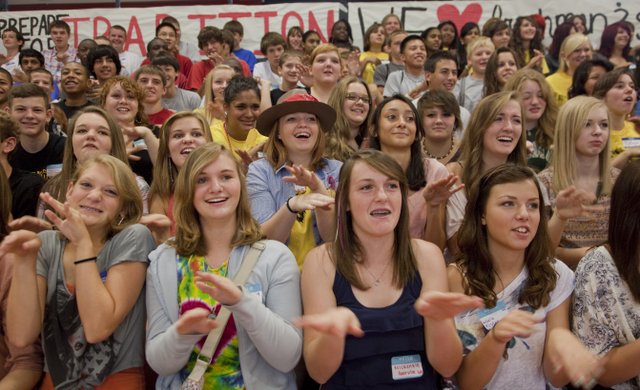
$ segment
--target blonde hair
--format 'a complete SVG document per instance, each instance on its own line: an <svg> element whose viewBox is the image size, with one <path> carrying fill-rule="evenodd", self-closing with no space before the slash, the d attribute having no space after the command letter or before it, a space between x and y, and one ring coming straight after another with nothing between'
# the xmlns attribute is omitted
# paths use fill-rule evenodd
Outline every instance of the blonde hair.
<svg viewBox="0 0 640 390"><path fill-rule="evenodd" d="M265 237L259 225L252 217L245 179L241 166L229 151L217 143L207 143L196 148L188 157L183 168L178 175L175 188L174 216L176 224L176 236L168 243L176 248L177 253L184 256L194 255L205 255L207 250L200 223L200 217L194 206L194 196L196 183L201 172L209 165L214 162L222 155L226 156L235 164L237 176L240 181L240 197L236 212L236 233L231 243L232 246L251 244Z"/></svg>
<svg viewBox="0 0 640 390"><path fill-rule="evenodd" d="M467 58L470 58L473 52L474 51L481 47L488 47L492 49L493 50L495 50L495 46L489 37L480 36L468 44L466 48Z"/></svg>
<svg viewBox="0 0 640 390"><path fill-rule="evenodd" d="M207 108L208 104L215 101L215 97L212 90L212 86L215 72L223 70L233 72L232 77L236 75L235 70L231 66L224 64L219 64L208 73L205 79L204 88L204 113L207 123L211 124L215 118L211 112ZM222 100L220 103L224 103Z"/></svg>
<svg viewBox="0 0 640 390"><path fill-rule="evenodd" d="M590 41L588 37L583 34L579 33L575 33L569 35L562 43L560 48L559 61L560 62L559 67L557 71L567 73L568 69L568 64L566 58L567 57L581 46L587 44L592 52L593 49Z"/></svg>
<svg viewBox="0 0 640 390"><path fill-rule="evenodd" d="M552 188L556 193L574 184L577 177L577 162L575 144L587 122L589 114L595 109L604 108L610 121L610 115L604 102L593 97L583 96L578 96L569 100L560 108L556 122L555 132L554 155L551 165L553 169ZM612 184L610 175L611 165L610 160L609 137L606 137L605 146L599 155L601 194L611 194Z"/></svg>
<svg viewBox="0 0 640 390"><path fill-rule="evenodd" d="M136 182L135 176L127 164L115 157L104 154L93 156L78 166L75 173L71 179L71 183L75 186L76 183L89 168L95 165L99 165L107 169L110 173L117 191L120 204L120 210L111 222L107 230L107 237L111 237L124 229L130 225L138 222L143 214L143 205L142 196Z"/></svg>
<svg viewBox="0 0 640 390"><path fill-rule="evenodd" d="M535 82L539 85L542 95L546 105L543 115L538 120L535 143L543 147L548 148L553 144L555 125L558 112L558 108L557 101L554 96L551 87L542 74L536 70L525 68L517 71L506 83L504 89L506 91L514 91L519 93L525 81L529 80Z"/></svg>
<svg viewBox="0 0 640 390"><path fill-rule="evenodd" d="M178 175L178 170L171 158L168 145L170 138L171 129L175 122L181 119L188 118L195 118L199 123L205 139L209 142L213 142L212 136L205 118L200 113L184 111L175 114L165 121L160 131L158 154L153 172L153 181L151 185L149 198L152 202L155 197L159 197L163 201L167 201L170 197L174 190L175 180Z"/></svg>

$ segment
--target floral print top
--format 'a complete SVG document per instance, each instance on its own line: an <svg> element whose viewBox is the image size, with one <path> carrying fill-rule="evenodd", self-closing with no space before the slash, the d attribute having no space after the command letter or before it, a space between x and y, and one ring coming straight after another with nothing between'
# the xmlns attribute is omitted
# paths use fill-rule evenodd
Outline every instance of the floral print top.
<svg viewBox="0 0 640 390"><path fill-rule="evenodd" d="M572 325L574 333L588 349L597 354L604 355L615 348L632 342L640 337L640 302L634 300L626 282L622 280L615 264L609 252L605 247L601 246L589 252L579 263L575 273L576 281L572 312ZM617 390L640 389L640 377L635 377L628 381L611 387Z"/></svg>

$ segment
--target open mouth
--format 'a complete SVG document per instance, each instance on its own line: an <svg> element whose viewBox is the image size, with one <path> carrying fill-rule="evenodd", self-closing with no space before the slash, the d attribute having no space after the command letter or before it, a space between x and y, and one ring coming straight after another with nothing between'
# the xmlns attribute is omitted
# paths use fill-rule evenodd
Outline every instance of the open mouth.
<svg viewBox="0 0 640 390"><path fill-rule="evenodd" d="M103 211L97 208L92 207L84 205L80 205L80 209L92 213L96 213L98 214L103 212Z"/></svg>
<svg viewBox="0 0 640 390"><path fill-rule="evenodd" d="M497 138L497 140L501 143L509 144L513 142L513 137L506 136L502 136Z"/></svg>
<svg viewBox="0 0 640 390"><path fill-rule="evenodd" d="M530 231L531 230L527 227L518 227L512 230L520 234L528 234Z"/></svg>
<svg viewBox="0 0 640 390"><path fill-rule="evenodd" d="M213 204L219 204L224 202L229 198L225 197L216 197L218 198L214 198L206 200L206 203Z"/></svg>
<svg viewBox="0 0 640 390"><path fill-rule="evenodd" d="M180 151L180 154L183 155L187 155L191 153L194 149L195 148L189 147L187 148L185 148Z"/></svg>
<svg viewBox="0 0 640 390"><path fill-rule="evenodd" d="M301 132L294 134L294 136L297 139L308 139L311 137L311 133L309 132Z"/></svg>
<svg viewBox="0 0 640 390"><path fill-rule="evenodd" d="M383 217L387 216L391 214L391 211L387 209L376 209L370 212L370 214L371 216L376 217Z"/></svg>

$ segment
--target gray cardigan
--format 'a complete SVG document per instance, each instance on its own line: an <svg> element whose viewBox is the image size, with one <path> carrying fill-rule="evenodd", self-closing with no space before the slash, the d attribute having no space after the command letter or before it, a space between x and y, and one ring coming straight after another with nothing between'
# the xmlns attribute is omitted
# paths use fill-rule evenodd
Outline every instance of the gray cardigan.
<svg viewBox="0 0 640 390"><path fill-rule="evenodd" d="M245 285L259 286L262 293L262 302L244 288L244 295L237 304L227 307L233 315L237 329L240 359L246 389L296 389L295 378L293 370L300 358L302 349L302 331L291 324L291 320L301 315L300 283L298 268L295 259L287 247L277 241L265 240L266 247L260 256ZM204 335L181 335L177 333L175 324L178 319L178 307L176 250L164 243L149 255L150 263L147 273L146 299L148 322L146 353L148 363L160 376L156 384L156 389L179 389L182 383L179 373L186 364L194 346ZM246 245L233 248L229 262L229 274L232 279L239 270L242 259L250 246Z"/></svg>

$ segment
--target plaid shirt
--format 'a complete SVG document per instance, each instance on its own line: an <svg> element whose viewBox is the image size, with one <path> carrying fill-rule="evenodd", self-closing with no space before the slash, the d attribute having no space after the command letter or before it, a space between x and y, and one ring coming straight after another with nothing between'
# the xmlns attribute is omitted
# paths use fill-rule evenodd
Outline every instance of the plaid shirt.
<svg viewBox="0 0 640 390"><path fill-rule="evenodd" d="M59 84L61 73L65 63L58 60L57 57L58 52L55 48L49 49L43 51L43 55L45 60L45 65L46 69L52 73L55 84ZM67 62L78 62L76 49L70 46L69 46L66 52L68 55Z"/></svg>

